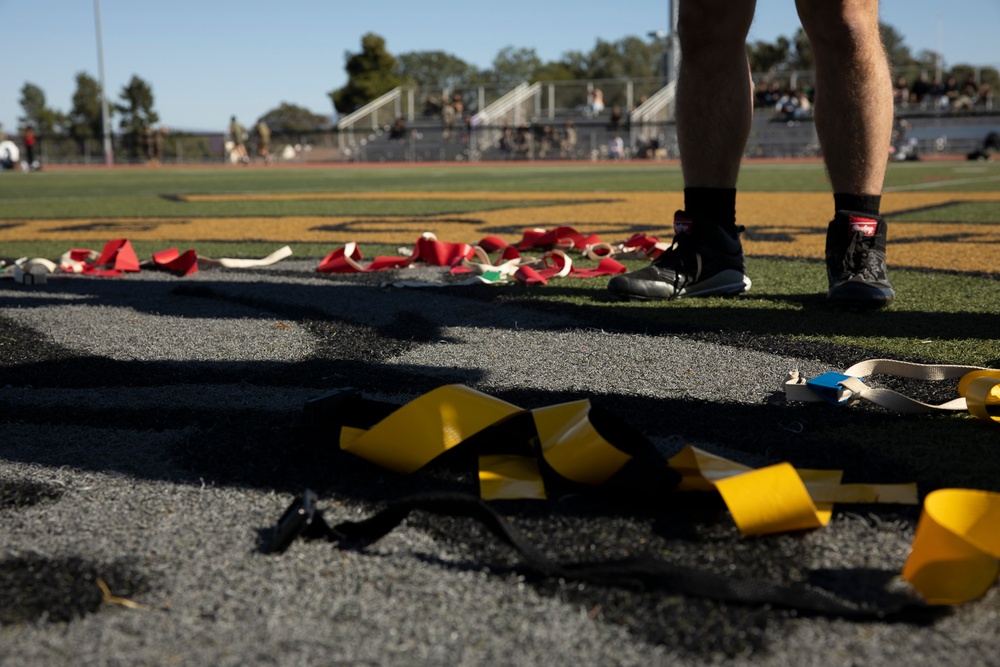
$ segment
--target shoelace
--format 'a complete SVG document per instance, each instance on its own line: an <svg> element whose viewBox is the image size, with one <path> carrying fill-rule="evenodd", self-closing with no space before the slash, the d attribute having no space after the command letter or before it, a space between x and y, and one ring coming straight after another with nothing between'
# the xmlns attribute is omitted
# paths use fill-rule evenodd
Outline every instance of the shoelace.
<svg viewBox="0 0 1000 667"><path fill-rule="evenodd" d="M879 281L878 260L877 255L872 252L871 242L867 241L861 234L853 234L848 244L844 258L844 265L851 278L859 277L865 280Z"/></svg>
<svg viewBox="0 0 1000 667"><path fill-rule="evenodd" d="M690 234L679 234L675 235L671 246L652 262L655 267L672 271L674 275L673 285L675 292L688 282L690 269L693 265L696 272L692 276L697 277L699 261Z"/></svg>

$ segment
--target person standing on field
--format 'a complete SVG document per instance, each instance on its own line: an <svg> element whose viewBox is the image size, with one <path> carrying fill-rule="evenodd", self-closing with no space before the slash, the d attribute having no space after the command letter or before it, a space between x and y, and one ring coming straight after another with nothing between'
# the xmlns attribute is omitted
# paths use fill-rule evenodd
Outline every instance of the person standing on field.
<svg viewBox="0 0 1000 667"><path fill-rule="evenodd" d="M745 43L755 12L755 0L679 0L680 69L677 85L676 120L684 186L684 210L674 214L674 244L647 267L612 278L607 288L621 299L659 299L742 293L750 289L740 235L745 229L736 223L736 188L740 165L751 127L753 92ZM814 53L816 80L813 114L833 195L833 219L827 225L825 257L828 281L827 302L854 309L879 309L893 302L894 292L886 273L886 223L879 212L893 122L893 89L887 57L879 33L878 0L796 0L797 11Z"/></svg>

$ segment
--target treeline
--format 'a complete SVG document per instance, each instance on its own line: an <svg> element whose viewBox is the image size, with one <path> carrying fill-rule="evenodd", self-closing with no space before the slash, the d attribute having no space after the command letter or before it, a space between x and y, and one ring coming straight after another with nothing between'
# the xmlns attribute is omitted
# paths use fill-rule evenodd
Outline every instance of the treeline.
<svg viewBox="0 0 1000 667"><path fill-rule="evenodd" d="M615 41L598 40L589 52L569 51L557 60L544 62L533 48L506 47L497 54L490 68L480 69L445 51L415 51L393 56L382 37L371 33L361 37L361 51L345 54L346 85L328 93L337 112L347 114L401 84L448 91L460 84L480 83L501 87L523 82L628 79L648 79L663 77L666 43L664 36L628 37ZM20 102L24 115L18 119L21 126L32 125L40 136L61 137L77 142L82 147L104 136L100 84L86 72L76 74L76 87L68 113L50 107L42 89L27 81L22 88ZM134 74L113 103L109 99L109 115L118 138L117 150L135 158L143 156L143 139L160 121L151 84ZM896 29L882 23L882 34L895 74L914 81L922 74L963 81L971 74L994 89L1000 88L1000 73L993 67L979 67L966 62L945 68L942 55L928 50L912 53ZM760 41L746 44L751 67L758 78L778 79L789 74L814 69L812 49L801 28L793 37L780 36L774 43ZM329 130L332 118L284 101L262 116L276 135Z"/></svg>

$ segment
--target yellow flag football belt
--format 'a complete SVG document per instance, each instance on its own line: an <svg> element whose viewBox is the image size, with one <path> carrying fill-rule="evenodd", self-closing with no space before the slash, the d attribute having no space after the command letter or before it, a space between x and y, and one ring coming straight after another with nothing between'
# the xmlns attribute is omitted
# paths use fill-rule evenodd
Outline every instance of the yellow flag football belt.
<svg viewBox="0 0 1000 667"><path fill-rule="evenodd" d="M542 499L568 490L611 489L663 500L672 491L718 491L740 531L750 537L826 526L836 503L919 504L916 484L843 483L841 470L798 469L785 462L756 470L690 446L666 460L641 433L583 400L528 410L462 385L446 385L431 391L401 406L363 398L357 391L346 387L307 402L304 421L336 440L330 446L400 474L413 473L443 456L474 456L477 461L481 500ZM996 582L1000 549L1000 493L947 488L928 495L902 575L930 605L959 604L982 596ZM267 551L282 551L293 537L288 524L298 521L297 532L313 518L303 507L306 496L280 520ZM967 399L979 379L990 380L993 393L1000 384L1000 372L990 371L965 381ZM982 398L983 405L996 403L996 396Z"/></svg>

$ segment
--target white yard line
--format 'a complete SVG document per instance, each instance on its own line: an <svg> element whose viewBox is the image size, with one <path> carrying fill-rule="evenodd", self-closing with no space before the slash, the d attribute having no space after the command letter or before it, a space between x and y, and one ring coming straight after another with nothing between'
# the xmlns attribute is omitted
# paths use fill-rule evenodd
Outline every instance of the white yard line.
<svg viewBox="0 0 1000 667"><path fill-rule="evenodd" d="M961 184L977 183L996 182L1000 181L1000 175L983 177L955 179L931 182L888 187L884 188L883 192L898 192L912 190L921 190L933 188L944 188Z"/></svg>

